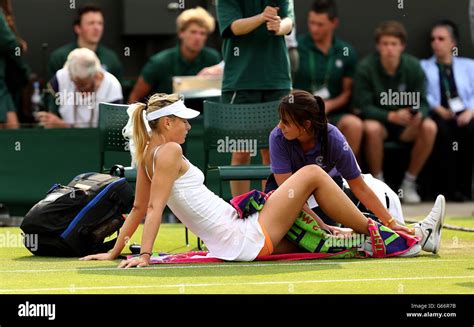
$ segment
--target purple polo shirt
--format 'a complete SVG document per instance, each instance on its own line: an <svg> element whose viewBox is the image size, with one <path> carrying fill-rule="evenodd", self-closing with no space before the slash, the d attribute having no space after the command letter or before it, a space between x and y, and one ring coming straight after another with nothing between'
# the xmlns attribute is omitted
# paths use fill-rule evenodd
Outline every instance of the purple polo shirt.
<svg viewBox="0 0 474 327"><path fill-rule="evenodd" d="M323 158L321 151L321 146L318 141L315 146L304 154L298 140L294 140L290 141L285 138L279 128L275 127L271 133L269 138L271 167L272 172L277 174L290 173L294 173L304 166L311 164L317 164L323 168L332 177L340 175L347 180L355 179L362 174L354 155L344 136L335 126L328 124L328 157L327 164L322 164Z"/></svg>

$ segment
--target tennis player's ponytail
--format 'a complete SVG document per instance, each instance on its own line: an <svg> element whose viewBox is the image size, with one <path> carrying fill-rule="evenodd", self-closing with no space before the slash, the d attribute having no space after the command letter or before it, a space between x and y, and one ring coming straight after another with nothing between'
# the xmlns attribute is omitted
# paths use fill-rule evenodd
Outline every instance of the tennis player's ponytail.
<svg viewBox="0 0 474 327"><path fill-rule="evenodd" d="M182 98L177 94L155 93L148 100L147 105L140 103L135 103L130 106L135 106L133 113L133 138L136 149L134 157L135 162L140 165L143 159L145 148L150 139L150 134L149 134L145 124L148 124L151 130L158 133L160 132L160 128L159 124L160 118L149 121L145 121L143 117L143 111L148 114L161 109L172 104L173 103L178 101ZM174 120L176 116L168 115L167 117Z"/></svg>
<svg viewBox="0 0 474 327"><path fill-rule="evenodd" d="M318 113L316 119L317 119L316 128L318 132L317 133L318 140L321 145L321 152L323 156L323 162L327 165L328 153L328 133L327 129L328 123L327 116L325 112L325 104L322 98L318 96L314 96L318 108L317 111Z"/></svg>
<svg viewBox="0 0 474 327"><path fill-rule="evenodd" d="M144 123L143 114L147 107L144 103L135 103L130 106L135 106L133 113L133 135L132 135L135 147L134 159L138 166L141 164L143 159L145 148L150 138L150 137Z"/></svg>

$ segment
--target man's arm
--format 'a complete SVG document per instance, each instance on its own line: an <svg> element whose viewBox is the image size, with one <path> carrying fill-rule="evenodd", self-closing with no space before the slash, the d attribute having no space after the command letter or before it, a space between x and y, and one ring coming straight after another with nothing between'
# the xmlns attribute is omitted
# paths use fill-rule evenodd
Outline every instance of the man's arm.
<svg viewBox="0 0 474 327"><path fill-rule="evenodd" d="M223 75L224 67L225 64L224 61L219 62L221 63L207 67L203 68L197 75L198 76L219 76Z"/></svg>
<svg viewBox="0 0 474 327"><path fill-rule="evenodd" d="M39 122L39 124L45 128L71 128L72 126L73 125L67 123L62 119L53 113L49 112L41 111L37 113L37 118Z"/></svg>
<svg viewBox="0 0 474 327"><path fill-rule="evenodd" d="M242 18L237 20L232 23L230 27L233 34L237 36L248 34L255 30L256 29L261 25L266 22L262 13L254 16L246 18Z"/></svg>
<svg viewBox="0 0 474 327"><path fill-rule="evenodd" d="M9 129L18 129L20 128L20 124L18 118L18 117L15 111L8 111L6 114L6 118L5 127Z"/></svg>
<svg viewBox="0 0 474 327"><path fill-rule="evenodd" d="M342 92L336 97L332 99L327 100L325 103L326 114L329 114L330 112L334 112L342 108L347 105L351 97L352 93L353 79L349 77L344 77L342 83Z"/></svg>
<svg viewBox="0 0 474 327"><path fill-rule="evenodd" d="M151 85L146 82L142 76L140 76L134 86L132 91L129 96L128 103L134 103L139 101L147 95L148 95L151 89Z"/></svg>
<svg viewBox="0 0 474 327"><path fill-rule="evenodd" d="M291 31L293 24L292 20L288 17L282 20L278 15L278 7L267 6L262 13L251 17L245 18L241 18L234 21L230 26L232 33L237 36L242 35L248 34L252 32L264 23L267 23L267 29L274 32L278 35L286 35Z"/></svg>
<svg viewBox="0 0 474 327"><path fill-rule="evenodd" d="M276 32L276 35L281 36L287 35L287 34L291 33L291 32L293 28L293 22L291 18L287 17L282 20L281 19L280 27L278 32Z"/></svg>
<svg viewBox="0 0 474 327"><path fill-rule="evenodd" d="M279 7L278 13L279 17L283 17L279 29L275 30L276 35L281 36L289 35L293 29L295 20L294 7L294 0L286 0L279 3L280 9Z"/></svg>

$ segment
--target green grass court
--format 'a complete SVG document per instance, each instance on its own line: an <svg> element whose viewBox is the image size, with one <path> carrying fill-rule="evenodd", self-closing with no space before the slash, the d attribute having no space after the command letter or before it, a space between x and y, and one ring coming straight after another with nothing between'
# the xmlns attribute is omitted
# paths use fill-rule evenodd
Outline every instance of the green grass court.
<svg viewBox="0 0 474 327"><path fill-rule="evenodd" d="M474 294L474 233L444 229L441 249L438 255L425 253L415 258L332 260L333 259L286 262L216 263L168 265L155 265L145 268L124 270L115 268L119 261L111 262L85 262L72 258L56 258L34 257L23 247L0 247L0 294L171 294L289 294L293 293L330 294ZM184 245L184 227L179 224L163 224L154 247L156 251L177 253L192 250ZM445 223L474 228L474 217L447 217ZM20 228L1 228L0 233L19 234ZM141 230L133 237L132 242L140 242ZM196 239L191 237L191 246L196 246Z"/></svg>

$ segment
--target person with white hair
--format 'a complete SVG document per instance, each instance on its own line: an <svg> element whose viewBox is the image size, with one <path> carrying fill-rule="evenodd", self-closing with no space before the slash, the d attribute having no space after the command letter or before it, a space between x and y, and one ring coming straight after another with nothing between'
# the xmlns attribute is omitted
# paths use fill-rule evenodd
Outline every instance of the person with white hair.
<svg viewBox="0 0 474 327"><path fill-rule="evenodd" d="M86 48L80 48L72 51L69 55L64 67L58 71L48 84L49 91L53 96L49 104L50 112L39 112L37 118L41 125L46 128L93 127L97 127L98 119L98 105L100 102L117 103L122 103L123 97L121 86L117 78L103 69L97 56L94 52Z"/></svg>

